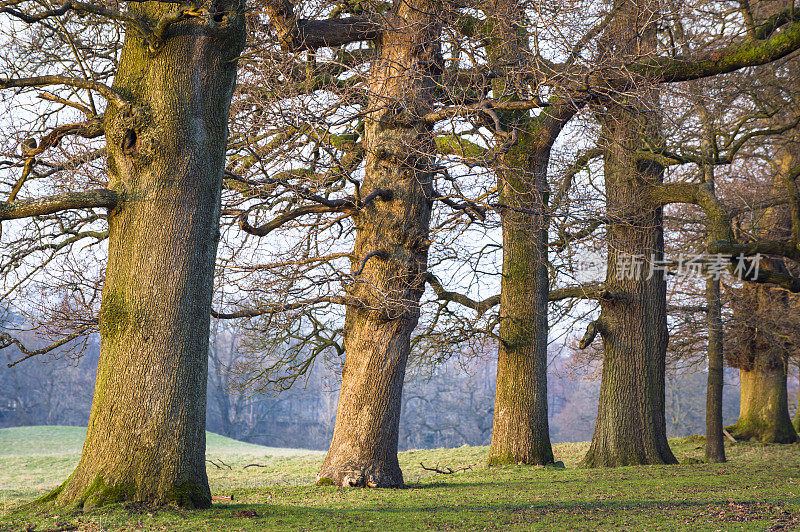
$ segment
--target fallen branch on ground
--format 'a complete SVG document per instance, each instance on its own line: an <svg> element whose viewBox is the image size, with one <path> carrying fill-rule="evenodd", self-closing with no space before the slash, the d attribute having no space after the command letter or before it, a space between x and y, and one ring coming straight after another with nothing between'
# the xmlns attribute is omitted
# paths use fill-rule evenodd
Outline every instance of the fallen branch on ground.
<svg viewBox="0 0 800 532"><path fill-rule="evenodd" d="M472 469L472 464L461 468L453 469L446 465L444 469L440 468L438 463L432 468L427 467L420 461L420 466L425 470L429 471L433 471L440 474L452 474L463 471L470 470Z"/></svg>
<svg viewBox="0 0 800 532"><path fill-rule="evenodd" d="M206 462L208 462L215 466L215 467L219 469L223 469L223 467L227 468L228 470L232 470L232 466L223 462L221 459L217 459L216 463L213 459L206 459Z"/></svg>

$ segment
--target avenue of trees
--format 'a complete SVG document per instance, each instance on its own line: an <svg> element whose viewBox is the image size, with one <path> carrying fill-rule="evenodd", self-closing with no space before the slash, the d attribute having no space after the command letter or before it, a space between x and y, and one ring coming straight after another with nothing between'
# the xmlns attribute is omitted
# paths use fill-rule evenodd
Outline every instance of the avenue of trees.
<svg viewBox="0 0 800 532"><path fill-rule="evenodd" d="M60 505L90 507L124 501L202 508L212 504L205 464L207 383L248 394L291 389L326 362L341 363L341 386L329 450L318 478L321 484L383 488L404 485L397 457L404 383L409 366L454 371L449 359L498 352L494 398L482 405L492 416L489 464L552 464L546 372L556 343L581 351L585 366L602 368L596 422L584 467L676 463L667 440L667 364L707 367L706 459L724 462L722 389L725 361L741 375L741 417L727 432L736 438L785 443L798 439L788 409L787 373L796 361L796 293L800 291L800 114L796 51L800 46L800 9L785 1L472 0L318 1L260 0L59 2L0 0L2 129L0 172L0 236L3 313L0 346L20 354L10 367L50 353L79 355L99 332L99 356L86 442L76 471L46 499ZM212 324L237 331L236 356L224 362L208 342ZM686 254L705 255L694 277L684 275Z"/></svg>

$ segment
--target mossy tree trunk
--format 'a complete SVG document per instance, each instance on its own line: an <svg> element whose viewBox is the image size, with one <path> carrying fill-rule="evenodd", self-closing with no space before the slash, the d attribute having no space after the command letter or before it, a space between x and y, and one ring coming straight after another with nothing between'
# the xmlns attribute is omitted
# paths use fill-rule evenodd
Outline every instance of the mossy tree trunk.
<svg viewBox="0 0 800 532"><path fill-rule="evenodd" d="M739 418L734 425L727 427L727 431L736 439L774 443L792 443L797 441L797 434L793 426L788 409L786 365L782 360L766 360L761 358L749 370L739 369L740 378L741 398Z"/></svg>
<svg viewBox="0 0 800 532"><path fill-rule="evenodd" d="M800 391L799 389L797 404L795 414L793 420L793 425L797 433L800 434Z"/></svg>
<svg viewBox="0 0 800 532"><path fill-rule="evenodd" d="M780 345L779 334L770 334L778 331L771 330L769 323L750 322L751 316L764 317L764 310L790 308L786 301L790 295L778 288L750 283L745 283L741 300L745 303L736 308L741 312L748 312L748 317L742 317L744 331L739 334L739 352L733 364L739 368L740 382L740 411L738 421L726 429L735 439L777 443L792 443L797 441L797 435L789 414L787 386L787 357Z"/></svg>
<svg viewBox="0 0 800 532"><path fill-rule="evenodd" d="M708 343L708 369L706 403L706 429L705 458L706 462L721 463L726 462L723 429L724 352L721 289L720 277L706 273L706 292ZM697 107L702 124L701 148L704 156L710 161L713 156L713 142L715 131L713 120L705 104L704 98L699 88L696 95L699 101ZM703 180L711 193L715 193L715 170L713 165L705 163L702 167ZM707 228L707 247L714 242L713 232Z"/></svg>
<svg viewBox="0 0 800 532"><path fill-rule="evenodd" d="M354 282L349 288L349 295L360 302L360 306L348 308L344 330L345 364L333 438L319 476L319 482L345 486L398 487L404 484L397 457L398 434L402 391L412 332L419 319L419 302L424 289L433 188L432 181L434 166L431 154L435 153L431 126L419 119L432 108L437 76L441 73L442 60L439 47L441 4L434 0L397 1L393 14L388 16L387 28L377 41L378 55L369 75L370 111L367 115L364 141L367 154L364 182L361 186L364 196L378 189L391 191L391 198L372 202L358 213L356 222L357 234L353 257Z"/></svg>
<svg viewBox="0 0 800 532"><path fill-rule="evenodd" d="M497 175L503 234L503 257L498 334L499 338L496 388L489 465L512 463L543 464L554 462L549 435L547 400L548 275L547 266L548 240L548 217L546 212L548 196L547 170L552 146L562 124L554 125L543 114L533 119L528 111L499 113L503 129L507 133L516 132L516 142L507 149L498 162ZM519 3L512 0L492 5L492 36L488 49L493 61L499 64L523 62L528 46L524 11ZM501 101L520 100L525 90L525 84L511 76L493 81L494 98ZM557 131L548 137L547 125Z"/></svg>
<svg viewBox="0 0 800 532"><path fill-rule="evenodd" d="M497 378L489 465L508 463L546 464L554 461L549 434L547 401L548 275L547 267L548 227L546 209L548 192L547 169L551 145L537 145L536 129L519 133L518 142L503 157L503 168L498 171L498 186L500 191L501 215L503 234L503 266L502 270Z"/></svg>
<svg viewBox="0 0 800 532"><path fill-rule="evenodd" d="M708 309L708 368L706 410L706 434L705 457L707 462L721 463L726 461L723 432L723 419L722 415L723 401L724 373L723 328L721 310L720 280L712 277L706 279L706 297Z"/></svg>
<svg viewBox="0 0 800 532"><path fill-rule="evenodd" d="M653 162L636 156L647 144L659 144L659 100L657 90L638 79L639 85L625 94L617 94L605 101L597 113L601 126L601 144L604 150L604 167L608 225L607 229L608 255L606 285L614 297L601 300L601 314L596 325L603 339L603 367L597 419L591 446L583 462L583 466L592 467L676 463L666 438L665 409L665 359L667 344L666 284L662 270L650 266L663 260L663 230L662 209L643 193L646 186L663 182L663 168ZM614 55L635 57L655 50L658 3L645 1L614 3L618 13L606 33L604 47Z"/></svg>
<svg viewBox="0 0 800 532"><path fill-rule="evenodd" d="M201 2L211 13L169 26L162 45L153 50L136 31L127 33L113 87L132 103L128 106L108 108L105 124L110 188L123 193L121 202L109 214L109 255L100 316L101 352L88 430L80 461L71 477L52 496L58 504L88 507L124 501L152 504L172 503L188 507L209 507L211 500L205 465L205 418L209 323L220 210L220 196L226 149L228 112L235 81L236 59L244 43L244 2ZM131 12L153 23L177 6L152 2L130 5Z"/></svg>
<svg viewBox="0 0 800 532"><path fill-rule="evenodd" d="M740 414L736 423L726 429L737 439L779 443L792 443L798 439L788 411L787 374L788 358L797 351L797 334L795 314L798 296L778 287L745 281L734 306L735 329L730 333L734 340L729 363L740 370ZM754 215L751 231L757 238L767 240L798 239L793 230L792 218L800 216L800 206L796 204L796 168L800 162L800 141L796 135L787 135L773 156L774 170L771 195L787 194L795 200L792 204L771 206ZM784 274L791 274L783 258L762 255L759 264L760 270Z"/></svg>
<svg viewBox="0 0 800 532"><path fill-rule="evenodd" d="M518 129L518 141L502 158L498 176L500 203L506 206L501 212L503 232L503 264L501 288L497 381L489 464L494 465L507 463L546 464L554 460L549 434L547 401L548 277L548 189L547 172L551 148L564 126L574 115L578 106L569 102L554 104L533 119L513 113L509 122Z"/></svg>

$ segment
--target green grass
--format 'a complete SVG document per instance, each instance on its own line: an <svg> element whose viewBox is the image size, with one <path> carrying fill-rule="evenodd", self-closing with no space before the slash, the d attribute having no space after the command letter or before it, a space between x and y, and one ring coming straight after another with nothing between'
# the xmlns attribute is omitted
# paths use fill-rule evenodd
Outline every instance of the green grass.
<svg viewBox="0 0 800 532"><path fill-rule="evenodd" d="M355 488L317 487L312 485L323 457L321 453L260 447L209 434L208 456L211 487L215 495L234 495L234 503L215 504L211 510L151 509L117 505L84 514L71 514L44 508L20 509L20 505L56 486L70 473L79 455L84 430L67 427L37 427L0 430L0 463L1 531L22 531L27 524L37 525L37 530L55 529L71 523L81 530L594 530L787 530L800 527L800 445L736 444L728 447L728 464L691 464L587 470L575 469L588 444L556 444L554 454L568 466L565 470L519 466L486 467L487 447L469 447L403 452L400 457L408 488L401 490L375 490ZM691 437L670 440L674 451L681 461L703 458L702 438ZM451 475L443 475L424 470L419 464L471 468ZM252 462L267 466L243 468Z"/></svg>

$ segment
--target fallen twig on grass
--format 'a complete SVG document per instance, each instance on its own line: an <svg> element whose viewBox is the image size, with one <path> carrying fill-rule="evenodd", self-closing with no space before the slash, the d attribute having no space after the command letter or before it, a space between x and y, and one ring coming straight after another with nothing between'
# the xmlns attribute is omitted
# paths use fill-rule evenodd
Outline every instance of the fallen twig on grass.
<svg viewBox="0 0 800 532"><path fill-rule="evenodd" d="M244 466L243 469L247 469L249 467L268 467L268 465L259 464L255 463L251 463Z"/></svg>
<svg viewBox="0 0 800 532"><path fill-rule="evenodd" d="M445 469L441 469L438 463L432 468L427 467L420 461L420 465L424 470L431 471L442 474L451 474L472 469L472 464L461 468L453 469L448 466L445 466Z"/></svg>
<svg viewBox="0 0 800 532"><path fill-rule="evenodd" d="M232 466L223 462L221 459L217 459L216 463L213 459L205 459L207 460L205 461L210 463L219 469L227 468L228 470L232 470Z"/></svg>
<svg viewBox="0 0 800 532"><path fill-rule="evenodd" d="M28 525L24 530L24 532L65 532L70 531L77 530L78 526L76 525L67 525L60 527L48 529L44 529L37 531L35 531L36 526L32 526Z"/></svg>

